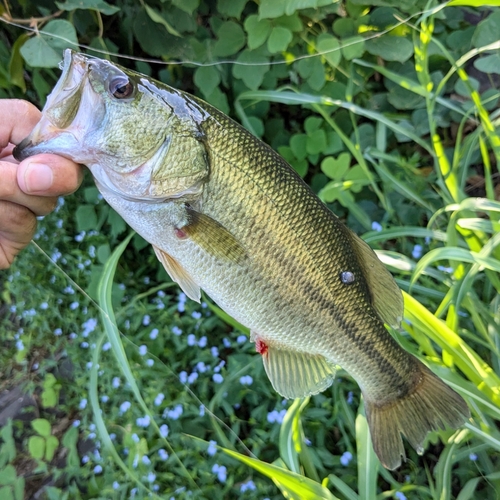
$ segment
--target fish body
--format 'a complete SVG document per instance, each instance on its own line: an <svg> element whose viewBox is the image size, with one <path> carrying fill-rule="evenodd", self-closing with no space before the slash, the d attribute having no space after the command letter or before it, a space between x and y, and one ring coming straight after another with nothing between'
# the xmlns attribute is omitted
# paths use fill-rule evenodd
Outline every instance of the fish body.
<svg viewBox="0 0 500 500"><path fill-rule="evenodd" d="M274 388L286 398L302 397L324 391L333 381L337 364L354 376L362 391L375 450L385 467L396 468L405 456L401 432L420 453L427 432L444 426L459 427L470 414L464 400L393 339L383 323L397 326L403 313L402 296L392 277L365 242L346 227L320 200L279 155L221 112L197 98L106 61L66 51L62 76L48 100L40 123L16 151L18 159L42 152L59 153L89 167L104 198L134 229L152 244L158 257L170 275L192 299L199 300L202 288L219 306L248 328Z"/></svg>

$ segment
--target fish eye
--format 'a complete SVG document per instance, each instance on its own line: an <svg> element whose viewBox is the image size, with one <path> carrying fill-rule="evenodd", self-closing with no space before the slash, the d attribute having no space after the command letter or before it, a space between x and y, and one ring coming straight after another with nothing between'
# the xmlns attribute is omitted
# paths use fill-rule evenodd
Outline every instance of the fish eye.
<svg viewBox="0 0 500 500"><path fill-rule="evenodd" d="M131 81L127 77L123 76L117 76L110 81L109 88L109 92L117 99L126 99L132 96L134 91L134 87Z"/></svg>

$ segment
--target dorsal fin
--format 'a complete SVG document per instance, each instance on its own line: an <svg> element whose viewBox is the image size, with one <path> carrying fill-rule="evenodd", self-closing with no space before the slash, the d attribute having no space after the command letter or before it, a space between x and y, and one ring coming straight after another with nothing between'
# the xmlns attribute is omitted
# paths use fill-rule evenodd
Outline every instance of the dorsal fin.
<svg viewBox="0 0 500 500"><path fill-rule="evenodd" d="M366 242L365 242L355 234L351 232L351 239L359 257L359 262L362 268L364 276L371 294L372 305L382 320L393 327L398 328L402 318L404 310L403 296L393 277Z"/></svg>
<svg viewBox="0 0 500 500"><path fill-rule="evenodd" d="M169 275L174 282L178 283L181 288L186 295L193 300L200 303L201 292L199 287L185 270L178 262L178 261L162 250L153 245L153 247L157 257L162 264Z"/></svg>

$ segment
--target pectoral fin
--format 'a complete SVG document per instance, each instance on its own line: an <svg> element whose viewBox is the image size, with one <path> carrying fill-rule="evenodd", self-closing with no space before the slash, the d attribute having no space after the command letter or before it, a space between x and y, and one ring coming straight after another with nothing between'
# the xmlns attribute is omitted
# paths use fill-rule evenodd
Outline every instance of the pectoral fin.
<svg viewBox="0 0 500 500"><path fill-rule="evenodd" d="M274 389L285 398L297 398L317 394L323 391L331 385L335 376L335 366L329 362L322 355L312 355L274 347L257 336L256 343L257 350L262 354L264 367Z"/></svg>
<svg viewBox="0 0 500 500"><path fill-rule="evenodd" d="M193 280L189 274L185 270L178 262L178 261L165 252L153 245L157 257L162 264L169 275L174 282L178 283L181 288L186 295L193 300L199 303L201 295L200 288Z"/></svg>
<svg viewBox="0 0 500 500"><path fill-rule="evenodd" d="M246 257L246 253L244 248L228 230L218 222L210 217L191 208L190 206L186 208L188 215L189 223L180 229L199 246L212 255L223 260L228 260L236 263L241 264Z"/></svg>

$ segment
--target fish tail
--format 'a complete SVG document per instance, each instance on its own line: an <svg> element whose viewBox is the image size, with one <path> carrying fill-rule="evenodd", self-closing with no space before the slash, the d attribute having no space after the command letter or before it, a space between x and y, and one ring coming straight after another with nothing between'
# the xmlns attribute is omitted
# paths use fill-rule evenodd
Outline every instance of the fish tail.
<svg viewBox="0 0 500 500"><path fill-rule="evenodd" d="M453 428L460 427L470 416L470 410L462 397L447 385L419 361L417 365L420 372L416 378L415 386L405 395L399 398L381 403L370 399L365 394L365 411L375 452L383 465L390 470L396 469L406 457L401 434L403 434L417 453L422 454L424 450L423 443L428 432L448 427Z"/></svg>

